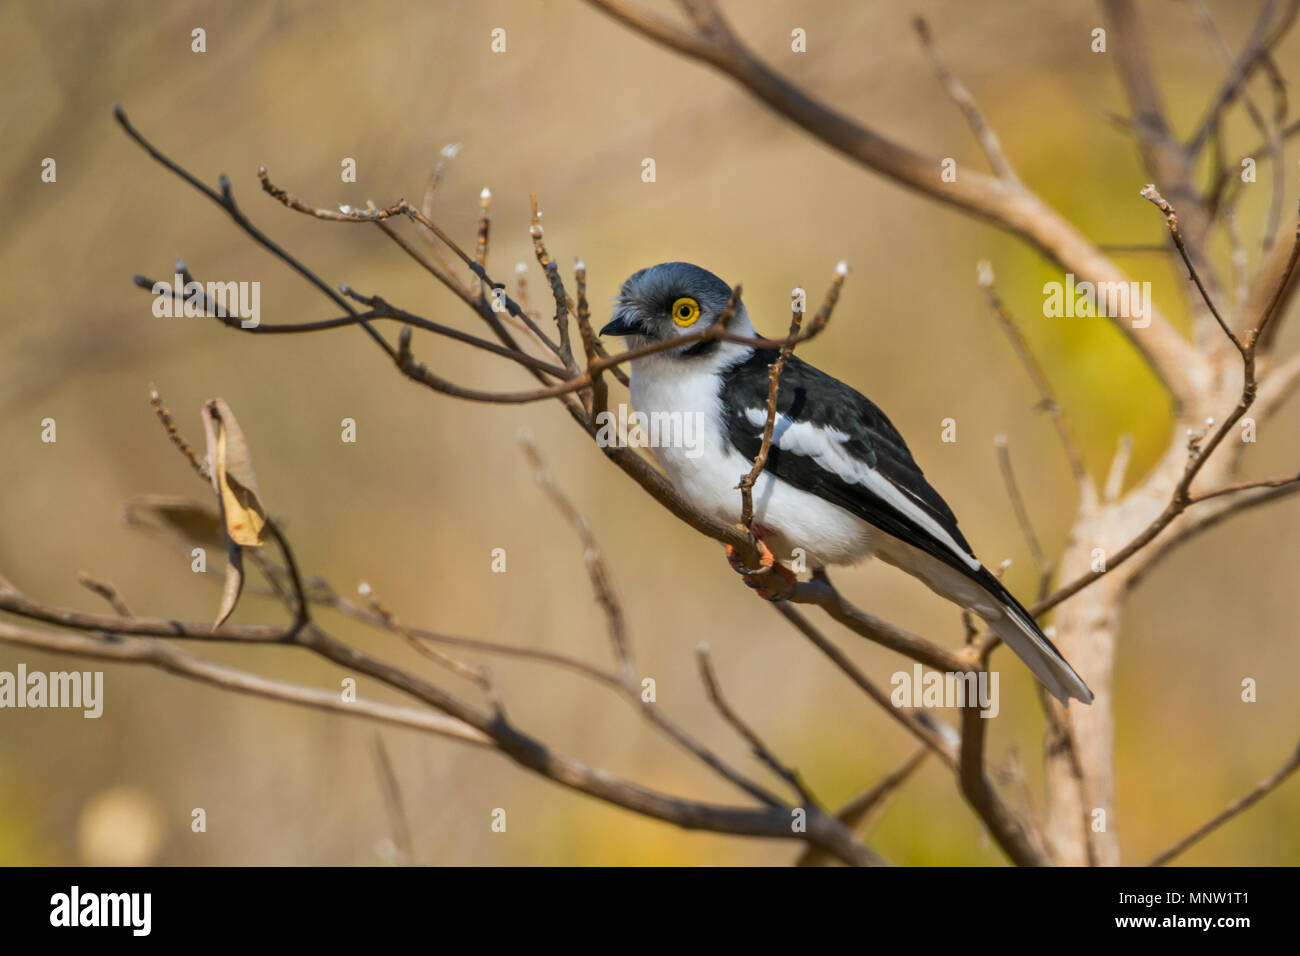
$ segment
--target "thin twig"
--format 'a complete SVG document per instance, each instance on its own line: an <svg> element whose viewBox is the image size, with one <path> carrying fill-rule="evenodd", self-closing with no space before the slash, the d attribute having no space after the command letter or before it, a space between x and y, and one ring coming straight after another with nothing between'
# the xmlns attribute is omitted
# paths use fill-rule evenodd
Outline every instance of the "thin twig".
<svg viewBox="0 0 1300 956"><path fill-rule="evenodd" d="M113 640L22 627L0 620L0 642L87 658L149 665L177 676L231 691L419 730L489 749L494 746L489 737L461 721L423 710L362 699L344 702L337 691L307 687L267 678L201 659L161 641L130 638L112 630L100 632L115 635Z"/></svg>
<svg viewBox="0 0 1300 956"><path fill-rule="evenodd" d="M539 450L528 435L520 436L520 443L538 484L578 535L592 588L606 618L607 628L614 654L625 683L634 685L636 669L634 657L621 604L615 593L598 544L585 517L578 511L553 480Z"/></svg>
<svg viewBox="0 0 1300 956"><path fill-rule="evenodd" d="M1004 484L1019 526L1042 578L1048 581L1053 571L1053 566L1046 556L1033 526L1015 476L1005 435L995 436L995 447Z"/></svg>
<svg viewBox="0 0 1300 956"><path fill-rule="evenodd" d="M888 694L882 690L842 651L787 602L776 602L771 605L824 654L856 685L873 701L919 740L931 748L951 767L956 767L954 750L944 738L910 709L895 707Z"/></svg>
<svg viewBox="0 0 1300 956"><path fill-rule="evenodd" d="M988 262L981 262L977 271L980 285L984 290L994 314L1039 393L1042 405L1049 413L1076 482L1083 488L1090 487L1090 480L1069 423L1056 398L1048 377L1034 355L1018 324L1005 306L995 288L992 267Z"/></svg>
<svg viewBox="0 0 1300 956"><path fill-rule="evenodd" d="M764 469L771 447L777 413L780 376L794 349L792 344L781 349L769 368L769 392L766 405L766 417L759 450L749 471L741 477L739 485L742 499L741 522L748 532L753 532L753 487L759 475ZM803 291L797 288L794 293L796 306L792 311L792 318L787 338L794 339L799 333L803 317L803 309L800 303Z"/></svg>
<svg viewBox="0 0 1300 956"><path fill-rule="evenodd" d="M1174 844L1158 854L1150 861L1149 866L1162 866L1220 827L1258 802L1287 780L1300 766L1300 745L1295 750L1277 771L1259 784L1243 797L1235 801L1214 817Z"/></svg>
<svg viewBox="0 0 1300 956"><path fill-rule="evenodd" d="M1265 117L1243 83L1238 95L1251 120L1268 141L1267 154L1272 157L1280 157L1282 148L1279 126L1285 115L1285 93L1279 99L1279 108L1283 111L1271 121ZM1272 165L1273 185L1264 233L1263 247L1265 254L1274 240L1280 222L1285 184L1284 163L1274 161ZM1195 5L1203 24L1230 70L1234 69L1233 57L1204 0L1197 0ZM1264 4L1256 26L1257 30L1268 24L1275 6L1274 0L1269 0ZM1272 61L1265 50L1260 55L1260 64L1266 66ZM1222 131L1221 115L1214 129ZM1225 216L1225 229L1231 228L1229 218Z"/></svg>
<svg viewBox="0 0 1300 956"><path fill-rule="evenodd" d="M490 228L490 215L491 191L485 186L480 193L479 216L476 238L476 250L475 259L480 266L486 268L489 248Z"/></svg>
<svg viewBox="0 0 1300 956"><path fill-rule="evenodd" d="M708 645L702 642L697 648L697 658L700 674L712 702L721 715L748 744L756 757L771 770L787 782L798 795L804 808L819 807L819 803L807 788L798 772L782 763L776 755L730 706L724 698L711 662Z"/></svg>
<svg viewBox="0 0 1300 956"><path fill-rule="evenodd" d="M537 195L533 192L530 196L531 206L531 221L530 230L536 258L546 275L553 294L556 308L555 320L559 335L559 354L566 367L572 372L577 372L577 367L572 351L569 317L573 310L560 276L558 267L551 258L544 243L544 231L540 221L542 215L538 207Z"/></svg>
<svg viewBox="0 0 1300 956"><path fill-rule="evenodd" d="M1042 846L1035 844L1033 835L1002 801L993 788L984 772L984 741L987 721L983 718L978 707L969 705L963 708L959 774L963 794L984 822L997 843L1018 866L1041 866L1050 863Z"/></svg>
<svg viewBox="0 0 1300 956"><path fill-rule="evenodd" d="M98 580L83 572L79 572L77 576L78 583L105 600L119 616L126 617L132 616L131 610L115 586L110 583Z"/></svg>
<svg viewBox="0 0 1300 956"><path fill-rule="evenodd" d="M1103 502L1111 503L1119 499L1122 490L1134 447L1134 440L1131 434L1126 433L1119 436L1115 454L1112 460L1103 492Z"/></svg>
<svg viewBox="0 0 1300 956"><path fill-rule="evenodd" d="M1189 140L1186 149L1189 155L1194 156L1205 144L1220 121L1220 114L1239 94L1250 77L1277 43L1286 35L1300 10L1300 3L1290 0L1276 25L1270 31L1269 26L1276 4L1269 0L1263 6L1250 35L1228 76L1214 97L1206 114Z"/></svg>
<svg viewBox="0 0 1300 956"><path fill-rule="evenodd" d="M924 762L931 751L927 746L916 750L900 767L883 777L871 787L839 808L834 814L844 825L857 832L866 828L868 818L880 810ZM803 851L794 866L803 867L824 865L829 859L825 854L813 847Z"/></svg>
<svg viewBox="0 0 1300 956"><path fill-rule="evenodd" d="M414 863L414 851L411 830L400 786L386 747L380 734L376 733L373 738L373 746L379 780L393 835L393 843L404 862Z"/></svg>
<svg viewBox="0 0 1300 956"><path fill-rule="evenodd" d="M576 315L587 368L591 369L592 365L600 359L597 339L592 326L587 298L587 277L585 264L579 259L574 266L575 289L577 300ZM592 393L589 415L594 425L599 425L598 419L608 408L608 388L601 372L596 372L592 381Z"/></svg>
<svg viewBox="0 0 1300 956"><path fill-rule="evenodd" d="M150 404L171 441L205 482L209 481L210 477L206 461L200 459L194 449L180 434L175 424L174 418L163 402L156 387L151 385L150 392Z"/></svg>
<svg viewBox="0 0 1300 956"><path fill-rule="evenodd" d="M362 582L358 587L358 592L372 612L383 622L385 630L402 638L413 650L451 672L472 682L482 690L496 710L501 710L500 698L493 685L489 671L486 667L470 665L432 647L398 621L394 612L383 603L368 583Z"/></svg>
<svg viewBox="0 0 1300 956"><path fill-rule="evenodd" d="M1154 204L1164 215L1173 241L1189 272L1189 277L1195 284L1209 310L1224 333L1240 353L1245 354L1245 345L1240 341L1219 312L1194 265L1180 229L1177 214L1173 207L1159 192L1153 184L1147 184L1139 191L1141 196Z"/></svg>
<svg viewBox="0 0 1300 956"><path fill-rule="evenodd" d="M1003 150L998 137L988 123L973 96L962 82L949 68L934 45L929 25L924 17L918 16L913 19L913 26L939 80L945 87L949 95L964 115L968 125L978 141L994 172L999 178L1017 186L1021 185L1019 178Z"/></svg>

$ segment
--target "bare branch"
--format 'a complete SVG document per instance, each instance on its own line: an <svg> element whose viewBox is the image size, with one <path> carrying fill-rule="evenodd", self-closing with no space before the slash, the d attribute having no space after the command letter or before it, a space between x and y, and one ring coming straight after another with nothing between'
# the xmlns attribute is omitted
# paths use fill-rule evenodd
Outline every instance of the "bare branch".
<svg viewBox="0 0 1300 956"><path fill-rule="evenodd" d="M940 182L940 161L898 144L820 102L763 63L729 31L725 35L693 33L640 10L626 0L587 0L592 6L659 43L716 67L769 107L832 148L876 172L926 196L986 220L1019 237L1085 280L1102 283L1127 281L1121 271L1094 244L1039 197L993 176L964 170L955 183ZM1178 407L1192 402L1196 393L1192 372L1203 364L1199 355L1160 314L1153 314L1148 327L1136 330L1128 323L1116 319L1117 328L1130 340L1171 393Z"/></svg>
<svg viewBox="0 0 1300 956"><path fill-rule="evenodd" d="M1015 477L1005 435L995 436L995 445L1000 468L1006 489L1023 536L1030 550L1031 555L1043 578L1048 580L1052 572L1052 565L1046 557L1032 523Z"/></svg>
<svg viewBox="0 0 1300 956"><path fill-rule="evenodd" d="M1300 481L1300 472L1267 478L1244 481L1220 487L1199 494L1191 495L1190 503L1197 503L1215 498L1224 495L1237 494L1243 491L1255 489L1273 489L1284 488Z"/></svg>
<svg viewBox="0 0 1300 956"><path fill-rule="evenodd" d="M117 636L114 640L26 628L0 621L0 642L86 658L150 665L166 672L223 689L312 708L366 718L397 726L420 730L482 747L493 747L492 741L483 733L458 720L425 711L361 699L345 703L336 691L326 691L262 677L198 658L162 642Z"/></svg>
<svg viewBox="0 0 1300 956"><path fill-rule="evenodd" d="M777 414L780 375L793 352L793 345L782 348L769 368L769 391L766 407L766 417L759 450L748 473L742 476L739 484L742 500L741 523L749 532L753 533L753 486L764 468L770 451ZM803 309L797 306L792 313L792 319L787 338L793 339L798 335L803 317ZM796 289L794 295L799 296L802 290ZM842 276L837 274L837 280L842 282Z"/></svg>
<svg viewBox="0 0 1300 956"><path fill-rule="evenodd" d="M1300 213L1289 249L1284 243L1276 243L1259 267L1243 310L1243 320L1248 322L1258 315L1253 338L1255 345L1266 352L1272 349L1278 324L1274 319L1279 317L1294 294L1297 261L1300 257Z"/></svg>
<svg viewBox="0 0 1300 956"><path fill-rule="evenodd" d="M273 254L350 315L357 316L356 312L331 286L273 241L250 222L235 203L228 178L222 174L219 180L220 193L212 189L160 152L135 129L120 106L114 106L115 118L124 131L155 160L221 207L234 222L257 243ZM359 323L376 344L391 358L395 355L394 350L366 320L358 318Z"/></svg>
<svg viewBox="0 0 1300 956"><path fill-rule="evenodd" d="M77 576L78 583L105 600L119 616L130 617L132 612L116 587L109 583L98 580L83 572L79 572Z"/></svg>
<svg viewBox="0 0 1300 956"><path fill-rule="evenodd" d="M386 808L389 816L394 846L405 862L409 863L414 862L414 850L409 821L406 812L400 786L386 747L381 736L377 732L373 738L373 743L376 765Z"/></svg>
<svg viewBox="0 0 1300 956"><path fill-rule="evenodd" d="M805 617L786 602L776 602L771 605L777 610L820 650L856 685L871 699L917 738L936 752L950 766L955 766L954 750L947 741L932 727L909 710L895 707L887 694L873 683L844 653L807 621Z"/></svg>
<svg viewBox="0 0 1300 956"><path fill-rule="evenodd" d="M1178 217L1173 207L1158 191L1153 184L1146 184L1140 192L1141 196L1154 204L1164 214L1168 228L1174 243L1189 271L1189 277L1195 284L1205 304L1222 330L1237 350L1243 354L1245 347L1221 315L1215 305L1192 261L1191 255L1180 230Z"/></svg>
<svg viewBox="0 0 1300 956"><path fill-rule="evenodd" d="M1274 239L1280 223L1285 182L1284 164L1275 160L1282 155L1282 141L1279 127L1285 118L1285 88L1276 99L1278 108L1272 121L1266 118L1242 83L1239 89L1239 98L1251 120L1267 141L1267 155L1275 159L1272 165L1273 183L1262 248L1267 252ZM1235 68L1231 52L1204 0L1197 0L1195 5L1198 14L1221 56L1231 70ZM1263 8L1256 24L1256 32L1266 27L1276 4L1270 0ZM1271 58L1266 51L1261 54L1260 63L1266 67L1266 72L1272 75ZM1231 215L1225 217L1225 228L1232 230ZM1214 128L1221 134L1222 126L1221 120Z"/></svg>
<svg viewBox="0 0 1300 956"><path fill-rule="evenodd" d="M1241 394L1236 406L1206 440L1204 434L1193 435L1189 441L1187 463L1165 509L1142 531L1116 552L1109 555L1105 570L1092 570L1061 587L1029 610L1036 616L1057 605L1123 564L1153 541L1193 503L1191 485L1210 456L1251 407L1257 395L1256 355L1260 341L1279 305L1300 257L1300 215L1298 215L1295 242L1268 301L1255 328L1247 332L1244 341L1227 332L1242 355L1243 379ZM1167 205L1152 188L1153 201L1164 210ZM996 643L996 639L987 634L982 637L986 647ZM1171 224L1171 233L1177 236L1176 221Z"/></svg>
<svg viewBox="0 0 1300 956"><path fill-rule="evenodd" d="M812 581L798 584L789 599L791 603L816 605L837 621L858 635L940 671L958 671L964 669L966 662L956 653L860 609L844 598L834 586L824 570L815 573Z"/></svg>
<svg viewBox="0 0 1300 956"><path fill-rule="evenodd" d="M1117 442L1116 451L1111 463L1103 493L1103 502L1112 503L1119 499L1122 492L1126 475L1134 446L1133 435L1125 433L1120 436Z"/></svg>
<svg viewBox="0 0 1300 956"><path fill-rule="evenodd" d="M1034 843L1031 832L1015 816L996 793L984 772L984 742L986 723L978 707L968 705L962 709L962 731L960 757L960 778L963 794L981 818L998 844L1018 866L1047 866L1049 861L1043 848Z"/></svg>
<svg viewBox="0 0 1300 956"><path fill-rule="evenodd" d="M929 25L924 17L919 16L913 19L913 25L920 39L921 44L930 59L936 75L965 117L968 125L978 141L996 176L1010 183L1021 185L1020 181L1004 152L996 134L988 124L974 97L961 81L949 68L938 52L933 42Z"/></svg>
<svg viewBox="0 0 1300 956"><path fill-rule="evenodd" d="M579 259L575 265L575 289L577 297L576 315L586 363L588 369L601 358L601 350L592 326L586 292L586 266ZM597 371L592 381L592 392L589 410L589 416L593 423L598 425L600 416L608 410L608 388L601 372Z"/></svg>
<svg viewBox="0 0 1300 956"><path fill-rule="evenodd" d="M1049 379L1033 354L1018 324L1006 308L996 290L991 265L981 261L978 272L980 285L984 290L995 315L1039 393L1042 406L1048 411L1069 464L1073 476L1085 494L1094 495L1091 479L1086 470L1070 425L1054 395Z"/></svg>
<svg viewBox="0 0 1300 956"><path fill-rule="evenodd" d="M491 191L485 186L480 193L480 208L476 239L476 250L475 259L479 266L486 268L489 247Z"/></svg>
<svg viewBox="0 0 1300 956"><path fill-rule="evenodd" d="M592 588L606 618L608 631L615 658L621 670L624 682L630 686L635 682L635 662L622 607L615 593L598 544L585 517L574 506L554 482L538 448L526 433L519 438L524 453L534 471L536 481L577 534L584 551L584 558Z"/></svg>
<svg viewBox="0 0 1300 956"><path fill-rule="evenodd" d="M927 746L916 751L897 769L888 774L867 790L849 801L834 814L844 825L855 831L865 828L866 822L873 812L881 809L923 763L931 751ZM824 865L830 860L822 851L809 847L795 862L795 866L804 867Z"/></svg>
<svg viewBox="0 0 1300 956"><path fill-rule="evenodd" d="M1187 144L1187 152L1193 156L1203 147L1220 121L1221 113L1239 94L1246 82L1273 48L1289 31L1300 9L1300 2L1289 0L1275 27L1268 29L1276 6L1275 0L1267 0L1253 29L1227 78L1213 99L1206 114Z"/></svg>
<svg viewBox="0 0 1300 956"><path fill-rule="evenodd" d="M446 145L442 148L426 182L421 208L424 215L431 218L436 191L440 186L450 162L458 156L461 148L460 143L452 143ZM426 237L432 245L433 234L426 234Z"/></svg>
<svg viewBox="0 0 1300 956"><path fill-rule="evenodd" d="M207 462L201 460L191 445L180 435L170 412L164 404L156 387L151 385L150 396L150 404L172 443L176 446L197 473L206 483L209 479Z"/></svg>
<svg viewBox="0 0 1300 956"><path fill-rule="evenodd" d="M790 785L800 798L804 807L820 807L819 803L807 788L798 772L782 763L776 755L727 703L722 693L712 666L707 643L702 642L697 648L697 658L700 674L712 702L721 715L748 744L756 757Z"/></svg>
<svg viewBox="0 0 1300 956"><path fill-rule="evenodd" d="M1277 771L1259 784L1247 794L1231 804L1221 812L1191 833L1155 856L1148 866L1163 866L1218 828L1254 805L1286 781L1300 766L1300 745L1295 750Z"/></svg>
<svg viewBox="0 0 1300 956"><path fill-rule="evenodd" d="M357 591L366 602L372 612L383 624L384 629L402 638L413 650L451 672L474 683L481 689L498 712L502 710L498 696L493 686L489 671L484 667L475 667L437 650L399 622L393 611L382 602L368 583L362 582Z"/></svg>
<svg viewBox="0 0 1300 956"><path fill-rule="evenodd" d="M558 267L550 257L543 240L544 231L540 221L542 215L538 208L536 193L530 195L532 215L530 231L536 258L546 275L553 294L556 308L555 321L559 335L558 355L572 374L578 370L572 352L569 317L573 310L560 276Z"/></svg>

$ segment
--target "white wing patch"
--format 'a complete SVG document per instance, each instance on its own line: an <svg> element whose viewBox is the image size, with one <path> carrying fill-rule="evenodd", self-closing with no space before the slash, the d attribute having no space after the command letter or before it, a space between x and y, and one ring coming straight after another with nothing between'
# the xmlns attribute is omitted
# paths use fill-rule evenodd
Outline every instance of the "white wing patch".
<svg viewBox="0 0 1300 956"><path fill-rule="evenodd" d="M778 412L773 433L773 444L784 451L813 459L817 465L846 482L861 486L925 530L974 571L981 570L981 563L958 544L909 491L900 488L875 469L851 454L845 446L851 437L837 429L794 420ZM767 408L748 408L745 412L747 420L761 432L767 420Z"/></svg>

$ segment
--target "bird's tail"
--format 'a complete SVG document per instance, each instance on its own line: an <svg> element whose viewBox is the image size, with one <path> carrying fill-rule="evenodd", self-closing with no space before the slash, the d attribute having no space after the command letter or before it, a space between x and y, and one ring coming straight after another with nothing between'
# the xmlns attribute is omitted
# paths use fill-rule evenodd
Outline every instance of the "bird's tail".
<svg viewBox="0 0 1300 956"><path fill-rule="evenodd" d="M1073 698L1088 704L1093 701L1093 694L1049 639L1044 635L1028 612L993 574L981 566L975 572L883 534L874 544L874 554L917 577L938 594L966 608L981 617L1027 666L1043 685L1064 704Z"/></svg>
<svg viewBox="0 0 1300 956"><path fill-rule="evenodd" d="M1056 698L1066 705L1071 698L1081 700L1085 705L1094 701L1092 692L1059 651L1039 628L1030 615L1008 591L1001 589L1002 593L996 595L1003 613L997 617L984 617L992 629L1028 667L1031 671Z"/></svg>

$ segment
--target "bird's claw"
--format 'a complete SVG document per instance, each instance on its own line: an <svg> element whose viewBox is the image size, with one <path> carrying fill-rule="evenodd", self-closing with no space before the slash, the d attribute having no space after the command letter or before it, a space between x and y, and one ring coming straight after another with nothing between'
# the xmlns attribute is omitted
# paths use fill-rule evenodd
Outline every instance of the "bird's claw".
<svg viewBox="0 0 1300 956"><path fill-rule="evenodd" d="M760 539L757 543L760 555L760 568L747 568L732 545L725 545L726 556L733 569L742 576L743 582L765 600L776 602L786 600L793 594L797 579L796 574L778 563L773 553Z"/></svg>

